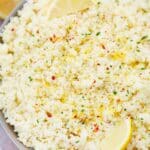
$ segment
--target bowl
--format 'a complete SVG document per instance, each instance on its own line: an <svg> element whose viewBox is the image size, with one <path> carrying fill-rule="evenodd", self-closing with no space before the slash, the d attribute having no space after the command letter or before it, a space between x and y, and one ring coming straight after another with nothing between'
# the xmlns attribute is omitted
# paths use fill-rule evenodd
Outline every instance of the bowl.
<svg viewBox="0 0 150 150"><path fill-rule="evenodd" d="M6 119L3 114L1 110L0 112L0 124L5 131L8 136L9 136L11 140L15 145L18 149L23 150L27 150L29 149L25 147L22 143L18 141L17 137L17 133L15 133L13 127L11 126L7 123L6 124ZM12 17L17 16L17 12L22 9L24 5L26 2L26 0L21 0L21 1L12 12L5 20L1 26L0 27L0 38L1 40L1 36L5 27L10 21Z"/></svg>

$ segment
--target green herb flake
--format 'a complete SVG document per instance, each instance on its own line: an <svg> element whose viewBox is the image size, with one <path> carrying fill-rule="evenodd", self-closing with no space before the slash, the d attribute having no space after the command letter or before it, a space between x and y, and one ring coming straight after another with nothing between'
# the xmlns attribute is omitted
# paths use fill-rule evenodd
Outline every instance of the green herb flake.
<svg viewBox="0 0 150 150"><path fill-rule="evenodd" d="M119 1L119 0L115 0L115 1L118 5Z"/></svg>
<svg viewBox="0 0 150 150"><path fill-rule="evenodd" d="M93 34L90 32L88 33L83 33L82 36L87 36Z"/></svg>
<svg viewBox="0 0 150 150"><path fill-rule="evenodd" d="M145 119L141 118L139 119L143 120Z"/></svg>
<svg viewBox="0 0 150 150"><path fill-rule="evenodd" d="M85 100L86 100L85 96L82 96L82 99Z"/></svg>
<svg viewBox="0 0 150 150"><path fill-rule="evenodd" d="M0 75L0 85L2 83L2 79L3 79L2 75Z"/></svg>
<svg viewBox="0 0 150 150"><path fill-rule="evenodd" d="M96 35L97 36L101 35L101 32L97 32Z"/></svg>
<svg viewBox="0 0 150 150"><path fill-rule="evenodd" d="M141 70L145 70L147 68L141 68Z"/></svg>
<svg viewBox="0 0 150 150"><path fill-rule="evenodd" d="M28 77L30 82L33 81L33 78L30 76Z"/></svg>
<svg viewBox="0 0 150 150"><path fill-rule="evenodd" d="M139 44L145 41L146 40L148 40L148 35L146 35L142 37L141 38L137 43L138 44Z"/></svg>
<svg viewBox="0 0 150 150"><path fill-rule="evenodd" d="M144 40L148 38L148 36L146 35L142 37L141 40Z"/></svg>
<svg viewBox="0 0 150 150"><path fill-rule="evenodd" d="M135 51L140 52L140 50L138 49Z"/></svg>
<svg viewBox="0 0 150 150"><path fill-rule="evenodd" d="M116 95L117 95L117 91L113 91L113 94Z"/></svg>
<svg viewBox="0 0 150 150"><path fill-rule="evenodd" d="M39 120L37 120L37 123L39 123Z"/></svg>
<svg viewBox="0 0 150 150"><path fill-rule="evenodd" d="M102 3L100 1L96 3L99 5Z"/></svg>
<svg viewBox="0 0 150 150"><path fill-rule="evenodd" d="M75 142L75 143L79 143L79 140Z"/></svg>
<svg viewBox="0 0 150 150"><path fill-rule="evenodd" d="M84 109L81 109L81 112L84 112Z"/></svg>

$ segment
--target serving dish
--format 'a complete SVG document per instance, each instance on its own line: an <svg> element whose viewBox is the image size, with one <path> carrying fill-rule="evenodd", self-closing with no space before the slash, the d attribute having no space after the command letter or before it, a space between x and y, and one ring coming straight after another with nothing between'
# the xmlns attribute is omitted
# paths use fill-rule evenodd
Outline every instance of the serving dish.
<svg viewBox="0 0 150 150"><path fill-rule="evenodd" d="M13 127L7 124L4 116L2 112L0 110L0 124L5 131L6 133L10 138L17 148L23 150L27 150L27 148L21 143L17 140L17 136L15 132L14 134ZM24 4L26 3L26 0L21 0L21 1L12 12L5 20L1 26L0 29L0 38L1 40L1 35L5 26L8 24L12 17L16 16L18 11L18 10L22 9Z"/></svg>
<svg viewBox="0 0 150 150"><path fill-rule="evenodd" d="M2 44L0 45L1 53L0 58L2 83L0 89L2 114L1 115L1 124L19 149L27 149L27 147L32 147L36 149L98 149L126 149L149 149L148 122L148 109L147 100L149 96L148 82L149 78L147 74L149 70L148 43L150 37L146 34L150 32L148 23L149 19L148 13L144 13L150 11L148 7L143 13L143 6L147 5L146 1L137 5L136 1L131 1L131 4L125 2L117 3L116 1L111 3L97 3L86 11L50 21L53 12L57 14L55 9L60 8L64 8L58 3L53 3L49 9L50 4L45 3L42 5L40 0L35 3L30 3L23 1L14 12L6 20L1 29ZM133 24L128 20L132 15ZM67 2L62 6L66 6L64 10L68 8ZM17 16L13 21L12 16ZM136 35L132 33L137 33L136 38L132 38ZM128 13L129 7L132 12ZM16 14L19 9L19 16ZM125 14L122 16L123 9ZM147 24L143 23L146 19ZM18 138L23 144L19 143ZM9 122L12 126L7 125ZM59 0L54 2L63 1Z"/></svg>

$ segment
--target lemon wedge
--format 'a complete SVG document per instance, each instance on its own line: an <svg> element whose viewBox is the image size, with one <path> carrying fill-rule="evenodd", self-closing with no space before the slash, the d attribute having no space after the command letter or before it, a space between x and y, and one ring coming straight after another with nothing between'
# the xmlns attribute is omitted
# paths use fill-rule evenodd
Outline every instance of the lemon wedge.
<svg viewBox="0 0 150 150"><path fill-rule="evenodd" d="M90 0L95 4L96 4L101 1L99 0Z"/></svg>
<svg viewBox="0 0 150 150"><path fill-rule="evenodd" d="M78 11L83 10L87 8L92 4L93 4L92 0L54 0L49 2L49 7L47 4L48 8L47 15L48 15L50 19L64 16L68 14L74 13Z"/></svg>
<svg viewBox="0 0 150 150"><path fill-rule="evenodd" d="M5 18L6 18L17 4L19 1L20 0L0 0L0 18L4 19Z"/></svg>
<svg viewBox="0 0 150 150"><path fill-rule="evenodd" d="M116 127L113 127L105 138L100 142L100 146L101 150L124 150L127 146L131 138L132 130L131 119L126 119L122 121L121 121L114 126Z"/></svg>

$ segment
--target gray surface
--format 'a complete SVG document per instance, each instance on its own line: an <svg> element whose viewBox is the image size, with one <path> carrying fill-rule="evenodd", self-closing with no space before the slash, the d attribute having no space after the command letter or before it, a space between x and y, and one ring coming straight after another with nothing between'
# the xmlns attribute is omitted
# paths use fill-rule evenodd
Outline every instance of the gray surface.
<svg viewBox="0 0 150 150"><path fill-rule="evenodd" d="M5 132L1 126L0 127L0 150L17 150L17 148L10 139Z"/></svg>

